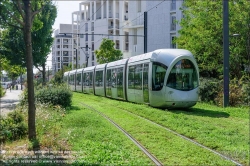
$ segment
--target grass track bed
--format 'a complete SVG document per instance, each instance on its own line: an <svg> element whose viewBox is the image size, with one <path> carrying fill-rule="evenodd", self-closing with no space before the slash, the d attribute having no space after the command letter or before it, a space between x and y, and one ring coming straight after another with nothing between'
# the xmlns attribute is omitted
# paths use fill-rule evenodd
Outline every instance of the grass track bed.
<svg viewBox="0 0 250 166"><path fill-rule="evenodd" d="M151 161L129 140L115 127L97 113L85 108L78 104L77 99L72 102L74 106L70 113L66 116L65 116L62 127L63 134L62 132L62 137L67 138L69 142L72 146L72 151L77 151L77 161L73 164L78 165L93 165L97 164L105 165L109 164L122 165L152 165Z"/></svg>
<svg viewBox="0 0 250 166"><path fill-rule="evenodd" d="M133 136L136 135L142 139L141 135L145 137L146 143L151 142L146 139L159 141L159 137L152 133L155 130L161 131L158 129L152 129L146 133L145 130L149 128L145 123L147 122L139 123L139 120L133 120L138 122L136 123L131 123L133 119L128 119L123 121L124 117L129 117L129 115L123 115L122 111L114 112L118 110L114 110L110 109L110 105L114 105L125 108L130 111L176 131L181 134L198 141L198 142L234 159L245 165L248 165L249 155L249 146L248 141L249 129L248 110L245 108L229 108L225 109L214 106L203 104L199 104L193 108L187 111L176 110L170 111L164 111L146 106L147 105L142 105L119 101L109 99L102 97L77 93L74 93L74 97L84 102L93 106L97 109L101 109L109 114L108 116L115 120L117 122L123 127L120 123L124 123L123 125L128 127L124 129L131 133L136 130ZM190 153L190 149L200 154L199 150L191 148L187 143L181 143L182 139L175 145L166 145L161 143L159 149L155 148L162 154L170 154L168 155L162 155L161 158L156 155L160 160L179 153L183 153L178 158L170 157L175 163L172 164L182 164L178 159L183 161L183 164L209 164L199 156L196 163L190 158L197 158L197 156ZM228 163L223 163L211 156L214 159L210 159L210 164L217 164L222 165ZM174 150L178 148L177 152L169 151L172 146ZM187 147L187 151L183 150L183 147ZM206 153L204 158L209 158ZM162 138L168 138L165 134ZM152 134L155 138L150 138ZM139 128L143 131L138 132ZM99 99L99 103L95 101ZM174 138L173 140L179 140ZM154 148L156 145L152 145ZM168 161L167 164L171 164ZM146 126L144 131L144 126ZM126 129L130 128L130 130Z"/></svg>

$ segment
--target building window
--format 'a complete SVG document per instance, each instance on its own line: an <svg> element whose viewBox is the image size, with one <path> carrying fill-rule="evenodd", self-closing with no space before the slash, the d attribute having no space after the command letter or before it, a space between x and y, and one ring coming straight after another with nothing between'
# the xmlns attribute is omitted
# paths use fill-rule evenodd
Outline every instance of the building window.
<svg viewBox="0 0 250 166"><path fill-rule="evenodd" d="M140 11L141 13L141 0L137 0L137 5L138 9L137 7L139 13Z"/></svg>
<svg viewBox="0 0 250 166"><path fill-rule="evenodd" d="M176 29L176 16L171 15L171 31L175 31Z"/></svg>
<svg viewBox="0 0 250 166"><path fill-rule="evenodd" d="M94 22L92 22L91 25L91 31L94 31Z"/></svg>
<svg viewBox="0 0 250 166"><path fill-rule="evenodd" d="M63 51L63 56L68 56L68 51Z"/></svg>
<svg viewBox="0 0 250 166"><path fill-rule="evenodd" d="M86 33L85 41L88 41L88 33Z"/></svg>
<svg viewBox="0 0 250 166"><path fill-rule="evenodd" d="M88 31L88 23L85 23L85 31Z"/></svg>
<svg viewBox="0 0 250 166"><path fill-rule="evenodd" d="M175 40L176 36L171 36L171 42L170 40L171 44L170 48L176 48Z"/></svg>
<svg viewBox="0 0 250 166"><path fill-rule="evenodd" d="M171 10L176 10L176 0L172 0L171 5Z"/></svg>
<svg viewBox="0 0 250 166"><path fill-rule="evenodd" d="M92 51L92 61L96 60L95 59L94 53Z"/></svg>
<svg viewBox="0 0 250 166"><path fill-rule="evenodd" d="M137 29L134 29L134 45L137 45Z"/></svg>

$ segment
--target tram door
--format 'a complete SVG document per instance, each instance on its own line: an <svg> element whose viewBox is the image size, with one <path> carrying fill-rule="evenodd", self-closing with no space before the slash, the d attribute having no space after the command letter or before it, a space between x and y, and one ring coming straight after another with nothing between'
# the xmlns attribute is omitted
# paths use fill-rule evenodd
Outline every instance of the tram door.
<svg viewBox="0 0 250 166"><path fill-rule="evenodd" d="M148 64L144 64L143 69L143 98L145 103L149 103L149 96L148 81L148 76L149 72L148 74L149 68L149 64L147 63Z"/></svg>

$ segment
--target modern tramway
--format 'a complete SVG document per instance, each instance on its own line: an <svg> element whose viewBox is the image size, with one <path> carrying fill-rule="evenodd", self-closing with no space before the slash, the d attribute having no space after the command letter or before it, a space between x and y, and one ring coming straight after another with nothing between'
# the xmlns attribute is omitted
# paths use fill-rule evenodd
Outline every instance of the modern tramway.
<svg viewBox="0 0 250 166"><path fill-rule="evenodd" d="M138 103L146 103L153 107L164 108L186 108L194 106L198 100L199 80L199 72L197 64L191 52L183 49L159 49L155 51L108 63L70 71L64 73L64 79L68 86L71 90L86 93L91 93L96 95Z"/></svg>

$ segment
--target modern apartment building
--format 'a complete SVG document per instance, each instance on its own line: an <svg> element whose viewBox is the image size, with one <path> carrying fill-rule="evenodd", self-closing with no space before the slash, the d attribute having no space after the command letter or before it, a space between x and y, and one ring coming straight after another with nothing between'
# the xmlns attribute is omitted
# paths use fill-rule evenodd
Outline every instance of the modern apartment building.
<svg viewBox="0 0 250 166"><path fill-rule="evenodd" d="M68 66L72 60L72 39L72 35L66 34L60 34L62 33L66 33L72 30L72 25L70 24L60 24L60 28L54 31L54 42L52 46L52 60L53 74L63 68L63 66Z"/></svg>
<svg viewBox="0 0 250 166"><path fill-rule="evenodd" d="M97 65L96 57L94 53L94 50L98 49L103 38L108 38L114 41L116 49L120 49L123 53L123 57L126 58L144 53L144 40L147 39L146 46L148 52L158 49L165 48L176 48L176 45L172 43L174 39L178 34L180 27L177 23L183 16L179 8L182 7L183 0L169 0L171 1L157 0L152 1L138 0L132 1L126 0L122 1L110 0L85 0L79 3L79 11L72 13L72 21L71 30L66 31L72 33L72 37L71 53L69 57L73 57L69 60L74 64L78 63L77 68ZM147 27L145 27L147 31L145 39L144 34L144 13L147 12ZM75 68L73 64L73 69Z"/></svg>

